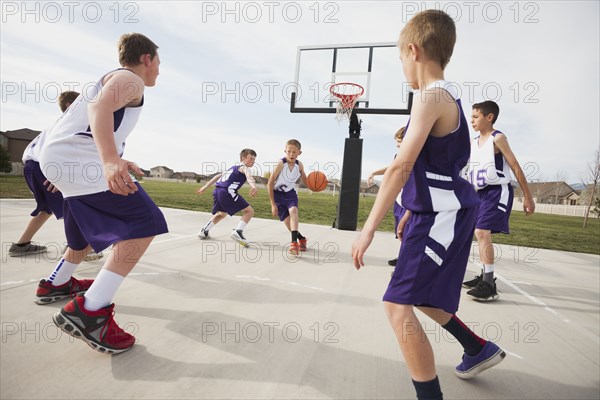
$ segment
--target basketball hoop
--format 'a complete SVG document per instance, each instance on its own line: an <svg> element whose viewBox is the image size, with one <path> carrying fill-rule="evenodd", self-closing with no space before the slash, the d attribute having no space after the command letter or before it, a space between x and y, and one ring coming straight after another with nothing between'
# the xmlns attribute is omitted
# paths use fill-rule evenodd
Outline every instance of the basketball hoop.
<svg viewBox="0 0 600 400"><path fill-rule="evenodd" d="M331 94L339 99L336 109L336 118L339 122L343 119L349 120L351 116L354 107L359 97L364 94L364 88L358 84L346 82L341 82L343 83L332 84L329 89Z"/></svg>

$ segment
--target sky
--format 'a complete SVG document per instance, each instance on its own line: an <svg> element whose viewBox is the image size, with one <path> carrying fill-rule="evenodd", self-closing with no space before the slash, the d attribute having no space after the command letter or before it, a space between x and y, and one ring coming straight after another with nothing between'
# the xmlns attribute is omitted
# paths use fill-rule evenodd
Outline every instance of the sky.
<svg viewBox="0 0 600 400"><path fill-rule="evenodd" d="M116 42L123 32L141 32L158 44L161 63L157 86L146 89L144 109L136 128L127 141L124 157L147 169L162 165L174 170L210 174L236 163L241 148L253 148L258 154L255 171L261 176L283 156L284 143L292 137L301 141L303 153L300 157L308 170L321 169L331 178L340 176L347 124L337 122L332 114L292 114L289 110L289 89L294 80L298 47L312 45L395 42L403 26L416 12L430 8L442 9L455 19L458 39L444 78L460 85L465 113L469 118L472 104L491 98L501 106L496 128L504 132L529 181L565 180L571 184L584 181L586 166L600 146L599 102L600 84L600 10L599 1L448 1L444 2L400 1L279 1L229 2L215 1L37 2L3 1L0 29L1 131L28 128L38 130L48 127L59 115L56 97L63 90L81 91L118 65ZM394 133L407 122L407 116L362 115L363 150L362 176L387 165L396 153ZM389 76L390 92L398 92L404 75L397 54L390 53L383 76ZM311 72L320 73L321 64L313 63Z"/></svg>

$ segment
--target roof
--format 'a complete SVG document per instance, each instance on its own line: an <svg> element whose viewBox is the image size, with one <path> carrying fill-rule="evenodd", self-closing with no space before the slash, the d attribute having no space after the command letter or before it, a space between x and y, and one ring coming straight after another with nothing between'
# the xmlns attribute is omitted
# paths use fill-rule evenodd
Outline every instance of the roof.
<svg viewBox="0 0 600 400"><path fill-rule="evenodd" d="M16 130L1 132L0 133L6 137L10 139L31 141L41 132L39 131L32 130L28 128L24 128Z"/></svg>
<svg viewBox="0 0 600 400"><path fill-rule="evenodd" d="M549 196L553 196L564 197L576 191L567 184L568 183L556 181L554 182L536 182L528 183L529 189L533 197L538 198L544 198ZM520 197L523 195L520 187L515 189L515 196Z"/></svg>

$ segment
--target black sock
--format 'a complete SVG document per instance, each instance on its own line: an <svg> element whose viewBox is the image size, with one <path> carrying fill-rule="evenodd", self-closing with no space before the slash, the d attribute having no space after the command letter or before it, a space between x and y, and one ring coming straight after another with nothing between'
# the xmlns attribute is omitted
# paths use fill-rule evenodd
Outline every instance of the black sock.
<svg viewBox="0 0 600 400"><path fill-rule="evenodd" d="M433 380L425 382L412 381L415 387L418 400L442 400L443 396L437 375Z"/></svg>
<svg viewBox="0 0 600 400"><path fill-rule="evenodd" d="M298 230L298 239L300 240L304 240L305 238Z"/></svg>
<svg viewBox="0 0 600 400"><path fill-rule="evenodd" d="M485 344L485 340L479 337L471 330L455 315L453 315L449 322L441 326L456 338L463 347L466 353L471 356L477 355L483 348Z"/></svg>
<svg viewBox="0 0 600 400"><path fill-rule="evenodd" d="M297 242L298 238L298 231L291 231L292 237L292 242Z"/></svg>

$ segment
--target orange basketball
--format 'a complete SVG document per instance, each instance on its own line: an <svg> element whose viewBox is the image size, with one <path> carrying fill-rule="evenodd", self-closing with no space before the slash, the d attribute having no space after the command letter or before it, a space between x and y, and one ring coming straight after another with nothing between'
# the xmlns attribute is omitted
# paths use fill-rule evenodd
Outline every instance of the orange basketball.
<svg viewBox="0 0 600 400"><path fill-rule="evenodd" d="M312 171L307 177L307 185L310 190L314 192L319 192L324 190L328 186L328 181L325 174L319 171Z"/></svg>

